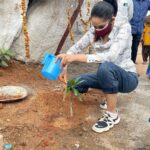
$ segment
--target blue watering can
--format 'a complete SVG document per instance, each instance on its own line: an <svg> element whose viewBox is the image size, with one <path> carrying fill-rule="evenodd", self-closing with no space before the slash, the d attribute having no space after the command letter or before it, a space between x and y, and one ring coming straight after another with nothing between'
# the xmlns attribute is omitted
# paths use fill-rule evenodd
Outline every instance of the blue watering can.
<svg viewBox="0 0 150 150"><path fill-rule="evenodd" d="M60 66L61 60L59 59L56 63L56 56L52 55L54 54L49 54L47 53L44 58L42 62L42 63L44 66L41 72L44 77L50 80L56 80L60 74L61 72Z"/></svg>

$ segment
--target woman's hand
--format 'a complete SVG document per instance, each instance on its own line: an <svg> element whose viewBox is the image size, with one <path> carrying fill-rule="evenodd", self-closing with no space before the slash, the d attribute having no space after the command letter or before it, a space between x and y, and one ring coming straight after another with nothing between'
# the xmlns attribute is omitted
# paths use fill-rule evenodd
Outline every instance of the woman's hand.
<svg viewBox="0 0 150 150"><path fill-rule="evenodd" d="M87 62L87 56L84 54L74 54L76 55L68 54L61 54L56 57L56 61L57 63L58 59L61 59L61 67L60 65L61 69L70 63L75 61L80 62Z"/></svg>
<svg viewBox="0 0 150 150"><path fill-rule="evenodd" d="M61 54L56 57L56 62L59 60L57 59L61 59L61 63L60 67L61 69L70 63L74 61L75 55L65 54Z"/></svg>
<svg viewBox="0 0 150 150"><path fill-rule="evenodd" d="M67 84L67 66L66 66L61 73L58 78L59 80L65 84Z"/></svg>

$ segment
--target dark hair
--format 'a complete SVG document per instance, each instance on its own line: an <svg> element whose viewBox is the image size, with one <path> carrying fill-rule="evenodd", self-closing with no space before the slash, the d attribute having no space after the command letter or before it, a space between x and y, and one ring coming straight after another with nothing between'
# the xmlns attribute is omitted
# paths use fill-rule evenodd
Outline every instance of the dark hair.
<svg viewBox="0 0 150 150"><path fill-rule="evenodd" d="M91 13L91 17L95 16L96 17L102 18L106 20L111 20L113 16L117 15L116 14L116 11L115 11L113 6L109 3L104 1L99 1L101 2L96 3L93 8Z"/></svg>
<svg viewBox="0 0 150 150"><path fill-rule="evenodd" d="M113 6L114 10L114 16L116 16L118 11L118 5L117 0L102 0L106 2L107 2Z"/></svg>

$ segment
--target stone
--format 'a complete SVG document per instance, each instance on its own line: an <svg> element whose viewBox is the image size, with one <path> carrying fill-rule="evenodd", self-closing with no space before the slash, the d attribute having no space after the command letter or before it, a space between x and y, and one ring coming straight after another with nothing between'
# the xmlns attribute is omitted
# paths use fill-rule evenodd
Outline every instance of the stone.
<svg viewBox="0 0 150 150"><path fill-rule="evenodd" d="M78 150L80 148L80 144L78 143L76 143L75 146Z"/></svg>
<svg viewBox="0 0 150 150"><path fill-rule="evenodd" d="M21 9L20 4L21 6L21 0L0 0L0 48L10 48L16 52L16 59L26 62L40 62L47 51L48 52L55 53L57 47L67 27L68 21L67 11L68 5L68 0L30 0L27 11L28 19L28 31L29 33L31 58L27 61L25 57L24 42L22 28L22 22ZM76 41L80 38L76 36L79 32L83 33L83 27L84 27L79 18L78 18L76 23L75 23L73 28L75 35L75 39ZM87 13L87 0L83 5L82 11L83 19L88 18ZM72 43L68 37L63 48L63 53L71 47ZM78 4L76 0L72 0L70 5L72 8L72 12L76 8ZM91 0L92 4L91 7L98 0ZM25 1L28 3L28 0Z"/></svg>
<svg viewBox="0 0 150 150"><path fill-rule="evenodd" d="M1 0L0 3L0 48L10 48L13 42L20 34L22 26L22 19L20 13L20 0Z"/></svg>
<svg viewBox="0 0 150 150"><path fill-rule="evenodd" d="M31 7L28 11L28 29L30 41L30 51L31 57L29 61L34 62L40 62L46 52L50 52L55 53L55 51L67 25L67 21L66 10L67 1L53 0L38 0L33 3ZM23 33L21 32L20 36L15 40L12 46L12 49L14 49L17 55L16 57L18 60L22 60L25 61L25 55L23 37Z"/></svg>

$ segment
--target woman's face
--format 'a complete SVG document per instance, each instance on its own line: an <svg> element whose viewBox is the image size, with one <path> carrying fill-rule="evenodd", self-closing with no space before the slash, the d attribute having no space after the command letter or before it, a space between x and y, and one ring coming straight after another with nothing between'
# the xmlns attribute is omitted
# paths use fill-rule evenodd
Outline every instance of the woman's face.
<svg viewBox="0 0 150 150"><path fill-rule="evenodd" d="M92 25L96 28L94 29L102 29L107 25L110 23L113 24L113 21L111 20L105 20L101 18L97 17L91 17L91 21ZM113 17L113 19L114 19L114 18Z"/></svg>

